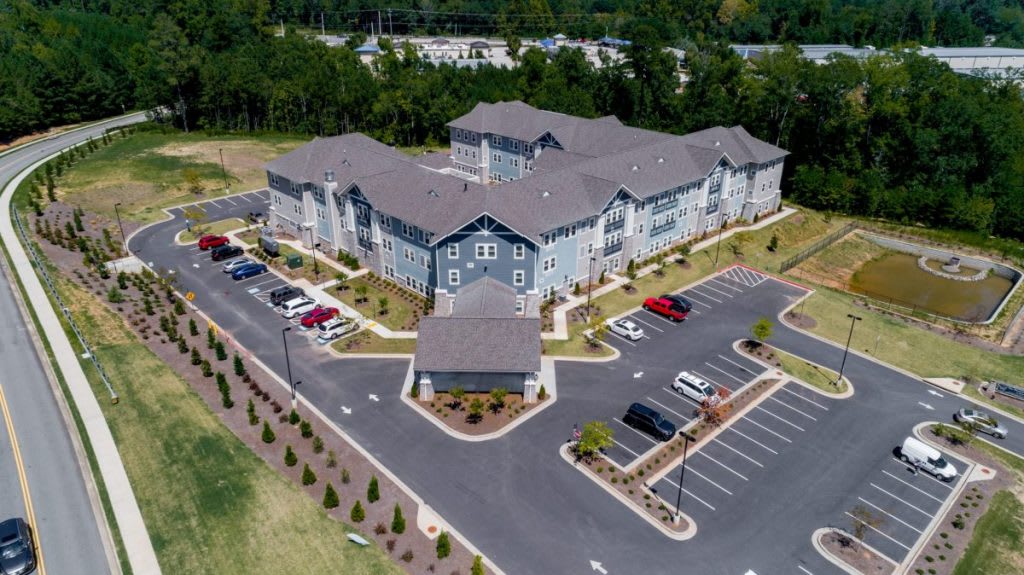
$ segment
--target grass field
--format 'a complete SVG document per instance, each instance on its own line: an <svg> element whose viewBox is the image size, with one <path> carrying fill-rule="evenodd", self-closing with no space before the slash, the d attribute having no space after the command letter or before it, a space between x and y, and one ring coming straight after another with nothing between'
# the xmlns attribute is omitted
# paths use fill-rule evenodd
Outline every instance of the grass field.
<svg viewBox="0 0 1024 575"><path fill-rule="evenodd" d="M181 234L180 239L182 242L189 243L197 241L201 237L208 234L213 235L221 235L229 231L246 227L246 222L238 218L228 218L230 219L220 220L214 222L206 223L199 227L193 226L192 231L186 231Z"/></svg>
<svg viewBox="0 0 1024 575"><path fill-rule="evenodd" d="M383 338L369 330L364 330L354 335L330 344L337 352L349 354L415 354L416 339L408 338ZM348 344L357 342L358 346L353 349L346 349Z"/></svg>
<svg viewBox="0 0 1024 575"><path fill-rule="evenodd" d="M955 568L954 575L1015 575L1024 571L1024 547L1021 543L1024 538L1024 505L1010 491L1000 491L993 496L989 508L977 523L970 543Z"/></svg>
<svg viewBox="0 0 1024 575"><path fill-rule="evenodd" d="M596 358L609 356L613 354L613 350L605 345L595 349L588 344L581 334L588 329L588 325L581 323L577 323L568 325L569 340L542 340L543 355L554 356L581 357L589 357ZM614 336L605 335L605 341L615 344Z"/></svg>
<svg viewBox="0 0 1024 575"><path fill-rule="evenodd" d="M854 313L863 319L855 326L851 348L874 355L879 359L924 377L954 377L971 376L983 380L999 379L1012 383L1019 382L1024 369L1024 357L991 353L949 339L908 324L901 320L853 305L854 297L844 293L822 288L808 298L802 306L802 313L811 316L818 324L809 331L845 346L851 323L846 314Z"/></svg>
<svg viewBox="0 0 1024 575"><path fill-rule="evenodd" d="M838 373L830 369L814 365L783 351L773 348L782 365L782 371L805 382L827 393L834 394L845 392L848 387L846 378L837 386L833 384L838 378Z"/></svg>
<svg viewBox="0 0 1024 575"><path fill-rule="evenodd" d="M821 278L833 278L842 285L837 287L845 287L855 272L867 262L884 255L892 251L866 239L857 233L852 233L841 240L797 266L797 270L805 272Z"/></svg>
<svg viewBox="0 0 1024 575"><path fill-rule="evenodd" d="M165 133L142 131L124 139L115 136L112 144L97 151L80 160L57 180L57 197L67 202L112 217L114 203L122 202L121 214L128 219L144 223L162 219L162 207L225 195L220 159L222 150L227 180L233 192L264 187L266 178L262 165L308 141L305 137L279 135L254 138L235 136L209 136L198 133L186 134L175 132ZM190 192L185 170L194 170L199 178L200 194Z"/></svg>
<svg viewBox="0 0 1024 575"><path fill-rule="evenodd" d="M293 572L299 557L306 572L402 573L377 547L360 548L344 543L347 527L328 518L318 505L256 456L223 425L184 381L143 345L98 300L63 281L60 287L67 301L76 301L75 315L122 398L118 405L111 405L90 363L82 361L118 446L163 570L186 573L270 573Z"/></svg>

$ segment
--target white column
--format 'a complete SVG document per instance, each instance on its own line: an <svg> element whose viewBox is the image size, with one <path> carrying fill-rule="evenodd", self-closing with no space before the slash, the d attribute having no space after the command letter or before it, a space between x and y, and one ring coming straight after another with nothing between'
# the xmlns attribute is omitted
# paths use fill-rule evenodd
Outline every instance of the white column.
<svg viewBox="0 0 1024 575"><path fill-rule="evenodd" d="M536 403L538 396L538 384L539 374L535 372L531 372L526 374L524 382L524 390L523 397L524 403Z"/></svg>
<svg viewBox="0 0 1024 575"><path fill-rule="evenodd" d="M419 399L422 401L429 401L433 399L434 393L430 373L428 372L419 372Z"/></svg>

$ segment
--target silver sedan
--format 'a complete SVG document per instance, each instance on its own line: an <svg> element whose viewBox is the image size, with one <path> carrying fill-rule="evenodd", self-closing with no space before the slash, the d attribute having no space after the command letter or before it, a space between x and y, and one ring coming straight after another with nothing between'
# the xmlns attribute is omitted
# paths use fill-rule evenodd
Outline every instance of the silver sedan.
<svg viewBox="0 0 1024 575"><path fill-rule="evenodd" d="M636 341L643 338L644 334L643 330L631 321L624 319L619 319L615 320L609 320L606 322L610 330L616 334L632 341Z"/></svg>

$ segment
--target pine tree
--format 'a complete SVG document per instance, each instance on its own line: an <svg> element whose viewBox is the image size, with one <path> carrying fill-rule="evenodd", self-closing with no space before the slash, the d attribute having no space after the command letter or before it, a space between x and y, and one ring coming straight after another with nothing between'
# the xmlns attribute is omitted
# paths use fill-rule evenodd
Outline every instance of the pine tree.
<svg viewBox="0 0 1024 575"><path fill-rule="evenodd" d="M207 331L207 343L208 349L214 349L215 345L217 341L213 327L209 327Z"/></svg>
<svg viewBox="0 0 1024 575"><path fill-rule="evenodd" d="M309 438L313 436L312 425L308 421L304 420L300 424L300 433L303 438Z"/></svg>
<svg viewBox="0 0 1024 575"><path fill-rule="evenodd" d="M256 414L255 409L255 405L251 398L249 399L247 405L247 413L250 425L253 426L258 424L259 418Z"/></svg>
<svg viewBox="0 0 1024 575"><path fill-rule="evenodd" d="M484 567L482 561L482 557L479 555L475 555L473 563L471 569L471 575L485 575Z"/></svg>
<svg viewBox="0 0 1024 575"><path fill-rule="evenodd" d="M181 299L176 299L174 305L174 313L177 315L184 315L186 312L184 304Z"/></svg>
<svg viewBox="0 0 1024 575"><path fill-rule="evenodd" d="M333 509L339 506L340 503L338 495L332 484L329 481L326 486L322 504L325 509Z"/></svg>
<svg viewBox="0 0 1024 575"><path fill-rule="evenodd" d="M224 346L223 341L217 340L214 346L215 354L218 361L223 361L227 359L227 353Z"/></svg>
<svg viewBox="0 0 1024 575"><path fill-rule="evenodd" d="M367 493L367 498L369 503L374 503L379 500L380 496L379 491L378 481L376 477L372 476L368 486Z"/></svg>
<svg viewBox="0 0 1024 575"><path fill-rule="evenodd" d="M264 426L262 432L262 441L267 444L271 444L276 440L276 436L272 429L267 421L264 421Z"/></svg>
<svg viewBox="0 0 1024 575"><path fill-rule="evenodd" d="M246 371L243 362L242 357L236 352L235 352L233 360L234 373L240 377L245 375Z"/></svg>
<svg viewBox="0 0 1024 575"><path fill-rule="evenodd" d="M76 230L80 232L84 231L84 226L82 222L81 215L81 211L76 207L73 213L74 226Z"/></svg>
<svg viewBox="0 0 1024 575"><path fill-rule="evenodd" d="M204 377L213 377L213 372L212 367L209 361L205 359L203 359L200 364L201 371Z"/></svg>
<svg viewBox="0 0 1024 575"><path fill-rule="evenodd" d="M189 347L184 337L178 339L178 351L183 354L190 352L189 351Z"/></svg>
<svg viewBox="0 0 1024 575"><path fill-rule="evenodd" d="M297 411L293 408L289 414L288 418L289 424L294 425L298 424L301 419Z"/></svg>
<svg viewBox="0 0 1024 575"><path fill-rule="evenodd" d="M191 364L195 366L200 365L203 361L197 348L192 346L191 353Z"/></svg>
<svg viewBox="0 0 1024 575"><path fill-rule="evenodd" d="M448 534L446 531L442 531L438 538L436 546L437 556L439 559L443 559L449 556L451 552L451 547Z"/></svg>
<svg viewBox="0 0 1024 575"><path fill-rule="evenodd" d="M400 534L404 533L406 523L399 504L395 503L393 518L391 525L391 531L396 534Z"/></svg>
<svg viewBox="0 0 1024 575"><path fill-rule="evenodd" d="M359 500L357 500L353 506L350 512L350 518L353 523L358 523L362 522L365 518L365 512Z"/></svg>
<svg viewBox="0 0 1024 575"><path fill-rule="evenodd" d="M233 407L234 403L230 395L230 386L227 381L226 376L221 372L217 372L216 377L217 385L222 397L222 405L225 409L229 409Z"/></svg>
<svg viewBox="0 0 1024 575"><path fill-rule="evenodd" d="M190 319L189 322L189 329L190 333L192 336L196 336L199 334L198 327L194 319Z"/></svg>
<svg viewBox="0 0 1024 575"><path fill-rule="evenodd" d="M309 466L306 462L302 473L302 481L303 485L307 486L315 484L317 480L317 476Z"/></svg>
<svg viewBox="0 0 1024 575"><path fill-rule="evenodd" d="M297 455L295 454L291 445L287 445L284 457L284 462L286 466L291 467L295 466L297 463Z"/></svg>

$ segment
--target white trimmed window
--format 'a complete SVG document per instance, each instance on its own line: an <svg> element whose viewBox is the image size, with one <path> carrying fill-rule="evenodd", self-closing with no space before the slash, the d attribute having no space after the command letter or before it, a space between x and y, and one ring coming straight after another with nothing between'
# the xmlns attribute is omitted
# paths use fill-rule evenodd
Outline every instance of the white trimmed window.
<svg viewBox="0 0 1024 575"><path fill-rule="evenodd" d="M448 275L448 283L451 285L459 285L460 281L460 274L459 270L449 270Z"/></svg>
<svg viewBox="0 0 1024 575"><path fill-rule="evenodd" d="M297 215L302 215L302 209L300 205L298 204L294 204L293 207L294 213L299 214Z"/></svg>
<svg viewBox="0 0 1024 575"><path fill-rule="evenodd" d="M515 312L518 316L524 314L525 310L525 303L522 299L517 299L516 302Z"/></svg>
<svg viewBox="0 0 1024 575"><path fill-rule="evenodd" d="M525 145L524 143L524 153L528 155L533 153L534 149L534 144L530 143L526 143Z"/></svg>
<svg viewBox="0 0 1024 575"><path fill-rule="evenodd" d="M543 268L542 268L544 272L548 272L554 270L556 266L556 256L552 256L547 258L543 261Z"/></svg>
<svg viewBox="0 0 1024 575"><path fill-rule="evenodd" d="M525 270L514 270L513 275L513 285L518 286L523 286L525 282Z"/></svg>
<svg viewBox="0 0 1024 575"><path fill-rule="evenodd" d="M279 184L279 179L277 175L273 173L268 172L270 184L274 186L278 186Z"/></svg>
<svg viewBox="0 0 1024 575"><path fill-rule="evenodd" d="M501 146L502 144L502 137L497 135L492 135L491 143L495 146Z"/></svg>
<svg viewBox="0 0 1024 575"><path fill-rule="evenodd" d="M496 259L497 255L497 248L496 244L490 243L478 243L476 246L476 259Z"/></svg>
<svg viewBox="0 0 1024 575"><path fill-rule="evenodd" d="M416 259L414 251L407 247L403 248L403 253L404 259L410 262L415 263Z"/></svg>
<svg viewBox="0 0 1024 575"><path fill-rule="evenodd" d="M543 242L543 246L548 247L555 244L557 236L557 230L549 233L543 234L542 238Z"/></svg>
<svg viewBox="0 0 1024 575"><path fill-rule="evenodd" d="M459 259L459 244L453 243L448 245L448 255L449 259Z"/></svg>
<svg viewBox="0 0 1024 575"><path fill-rule="evenodd" d="M492 161L495 163L500 164L502 163L502 155L499 153L493 153L492 157Z"/></svg>
<svg viewBox="0 0 1024 575"><path fill-rule="evenodd" d="M402 234L409 238L414 238L415 228L412 226L403 222L402 227Z"/></svg>
<svg viewBox="0 0 1024 575"><path fill-rule="evenodd" d="M455 138L458 139L462 139L462 133L461 129L456 129L455 132Z"/></svg>
<svg viewBox="0 0 1024 575"><path fill-rule="evenodd" d="M430 270L432 266L431 258L423 254L420 254L420 266L428 270Z"/></svg>
<svg viewBox="0 0 1024 575"><path fill-rule="evenodd" d="M577 224L573 223L565 227L563 235L567 238L575 237L577 232Z"/></svg>
<svg viewBox="0 0 1024 575"><path fill-rule="evenodd" d="M525 259L525 244L514 244L514 259Z"/></svg>
<svg viewBox="0 0 1024 575"><path fill-rule="evenodd" d="M510 166L516 169L519 165L519 161L518 157L510 157L509 162Z"/></svg>
<svg viewBox="0 0 1024 575"><path fill-rule="evenodd" d="M380 225L389 230L390 232L391 224L391 217L386 215L382 213L380 215Z"/></svg>
<svg viewBox="0 0 1024 575"><path fill-rule="evenodd" d="M512 151L518 151L520 146L520 142L517 140L511 140L510 142L510 146Z"/></svg>
<svg viewBox="0 0 1024 575"><path fill-rule="evenodd" d="M382 238L382 247L385 251L389 252L393 251L393 244L391 240L387 238Z"/></svg>

